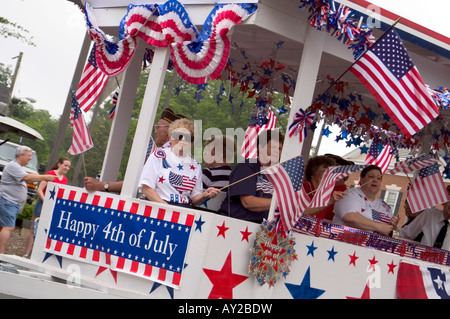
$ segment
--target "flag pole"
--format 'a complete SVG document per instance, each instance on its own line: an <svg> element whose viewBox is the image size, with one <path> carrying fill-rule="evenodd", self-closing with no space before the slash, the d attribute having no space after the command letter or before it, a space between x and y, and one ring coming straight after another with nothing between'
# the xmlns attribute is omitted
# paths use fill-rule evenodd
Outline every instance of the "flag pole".
<svg viewBox="0 0 450 319"><path fill-rule="evenodd" d="M283 163L289 161L290 159L283 162L280 162L271 166L267 167L263 169L258 172L254 173L243 178L225 186L219 189L220 192L229 187L245 180L249 178L259 174L263 172L276 166L278 166Z"/></svg>
<svg viewBox="0 0 450 319"><path fill-rule="evenodd" d="M370 47L365 51L340 75L337 79L332 82L329 86L320 96L321 96L327 93L344 75L362 58L369 49L370 51ZM394 28L401 19L403 17L398 17L394 22L388 29L388 30L381 35L374 43L371 47L373 46L379 41L390 31ZM317 101L316 99L305 111L305 113L309 112L311 108Z"/></svg>

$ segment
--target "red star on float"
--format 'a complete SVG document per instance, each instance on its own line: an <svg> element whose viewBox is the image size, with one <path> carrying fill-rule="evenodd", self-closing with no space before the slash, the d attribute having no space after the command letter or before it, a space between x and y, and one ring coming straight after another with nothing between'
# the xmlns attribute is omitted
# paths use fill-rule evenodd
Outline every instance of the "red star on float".
<svg viewBox="0 0 450 319"><path fill-rule="evenodd" d="M347 255L351 258L350 259L349 265L353 264L356 268L356 260L360 257L356 256L356 252L355 250L353 255Z"/></svg>
<svg viewBox="0 0 450 319"><path fill-rule="evenodd" d="M368 270L372 270L371 269L375 271L375 264L379 263L378 262L375 258L375 255L372 259L372 260L369 259L370 264Z"/></svg>
<svg viewBox="0 0 450 319"><path fill-rule="evenodd" d="M393 259L392 262L389 264L387 264L389 268L388 273L388 274L390 273L394 274L394 269L397 265L394 264Z"/></svg>
<svg viewBox="0 0 450 319"><path fill-rule="evenodd" d="M225 221L222 222L224 223L220 226L216 226L219 230L218 234L217 235L218 238L221 234L222 235L224 239L225 237L225 232L230 228L225 226Z"/></svg>
<svg viewBox="0 0 450 319"><path fill-rule="evenodd" d="M241 241L247 240L245 241L249 242L249 235L250 235L253 233L248 231L248 226L247 226L245 231L240 231L242 235L242 237Z"/></svg>
<svg viewBox="0 0 450 319"><path fill-rule="evenodd" d="M164 178L162 175L161 178L160 176L158 182L163 183L165 179Z"/></svg>
<svg viewBox="0 0 450 319"><path fill-rule="evenodd" d="M213 286L209 295L207 299L233 299L233 289L247 279L249 277L241 275L232 273L232 266L231 251L230 251L220 271L209 269L202 268L204 272L211 282Z"/></svg>

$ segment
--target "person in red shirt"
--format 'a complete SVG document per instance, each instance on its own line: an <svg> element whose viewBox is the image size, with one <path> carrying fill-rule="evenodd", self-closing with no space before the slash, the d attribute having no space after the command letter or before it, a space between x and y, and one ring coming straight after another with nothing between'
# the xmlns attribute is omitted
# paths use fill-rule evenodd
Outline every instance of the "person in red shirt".
<svg viewBox="0 0 450 319"><path fill-rule="evenodd" d="M313 157L308 162L305 171L305 179L303 186L310 199L314 197L316 188L318 187L322 178L323 174L327 168L331 166L350 165L354 165L354 162L348 161L336 155L330 154L324 154L326 155ZM318 219L333 220L334 214L334 203L342 199L347 189L345 182L347 177L336 182L332 196L327 207L307 208L304 213L305 215L313 216Z"/></svg>
<svg viewBox="0 0 450 319"><path fill-rule="evenodd" d="M47 187L47 181L41 181L38 187L37 192L38 197L33 211L32 223L26 244L25 253L24 257L28 257L31 251L33 245L34 239L34 223L36 219L40 217L41 212L44 199ZM53 181L54 183L63 184L67 184L69 179L65 176L69 169L70 169L71 163L70 159L66 157L61 157L52 167L50 171L44 175L52 175L57 177Z"/></svg>

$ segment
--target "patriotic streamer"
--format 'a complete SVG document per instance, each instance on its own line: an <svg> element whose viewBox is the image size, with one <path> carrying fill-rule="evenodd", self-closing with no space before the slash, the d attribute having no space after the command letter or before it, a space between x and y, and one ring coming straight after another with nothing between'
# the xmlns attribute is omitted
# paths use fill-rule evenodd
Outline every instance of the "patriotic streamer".
<svg viewBox="0 0 450 319"><path fill-rule="evenodd" d="M213 80L219 77L223 70L227 62L231 43L228 35L231 28L235 25L246 19L256 11L257 7L253 4L216 4L203 26L201 34L196 40L189 43L173 43L172 46L171 54L174 65L180 75L189 82L198 84L205 83L208 76Z"/></svg>
<svg viewBox="0 0 450 319"><path fill-rule="evenodd" d="M314 110L306 114L304 110L300 109L295 115L295 117L293 122L289 127L289 137L292 137L294 135L298 135L299 137L299 141L302 142L304 137L305 139L307 135L307 130L308 126L312 125L313 122L316 115L316 111Z"/></svg>
<svg viewBox="0 0 450 319"><path fill-rule="evenodd" d="M255 12L258 7L254 4L216 4L203 25L201 34L192 23L183 5L175 0L170 0L162 5L129 5L127 13L120 23L119 35L120 39L117 43L110 40L104 32L99 29L91 8L87 2L85 6L85 12L88 29L92 40L97 44L96 53L97 63L104 73L110 75L116 75L125 70L134 54L138 37L142 38L146 43L159 47L166 47L170 46L172 59L175 67L182 78L191 83L199 84L204 83L208 77L213 80L219 77L227 62L231 45L229 34L232 27L246 19Z"/></svg>
<svg viewBox="0 0 450 319"><path fill-rule="evenodd" d="M85 7L85 14L88 31L92 40L96 45L96 50L95 55L98 66L106 75L113 76L119 74L128 66L135 52L137 41L135 37L126 37L118 42L117 43L109 39L109 37L99 28L91 7L86 2Z"/></svg>

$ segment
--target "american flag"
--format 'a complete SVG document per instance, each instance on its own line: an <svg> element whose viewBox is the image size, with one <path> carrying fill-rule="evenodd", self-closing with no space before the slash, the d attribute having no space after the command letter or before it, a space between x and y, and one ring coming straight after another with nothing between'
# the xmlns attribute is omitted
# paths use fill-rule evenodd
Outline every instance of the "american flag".
<svg viewBox="0 0 450 319"><path fill-rule="evenodd" d="M81 110L77 100L76 95L74 90L72 90L72 104L70 117L71 121L71 125L73 129L73 135L72 144L68 151L69 154L76 155L84 152L88 150L94 146L92 141Z"/></svg>
<svg viewBox="0 0 450 319"><path fill-rule="evenodd" d="M418 174L413 181L407 195L407 199L413 213L419 211L447 202L450 198L447 191L442 177L439 170L439 165L436 161L435 163L419 170Z"/></svg>
<svg viewBox="0 0 450 319"><path fill-rule="evenodd" d="M426 167L435 163L438 161L432 154L425 154L413 159L409 159L395 164L393 169L388 172L391 174L395 174L401 172L407 174Z"/></svg>
<svg viewBox="0 0 450 319"><path fill-rule="evenodd" d="M195 177L191 179L187 176L181 175L174 173L171 171L169 174L169 181L171 185L181 193L182 192L187 191L189 192L193 190L197 181L197 178Z"/></svg>
<svg viewBox="0 0 450 319"><path fill-rule="evenodd" d="M328 167L325 171L323 175L320 183L317 189L309 207L323 207L327 206L330 198L333 192L336 181L345 177L359 170L363 169L367 165L344 165L342 166L334 166Z"/></svg>
<svg viewBox="0 0 450 319"><path fill-rule="evenodd" d="M377 100L393 120L407 138L414 134L439 115L439 111L428 91L418 71L397 33L394 28L387 32L351 67L350 71L355 74Z"/></svg>
<svg viewBox="0 0 450 319"><path fill-rule="evenodd" d="M378 211L372 209L372 219L375 221L384 223L389 224L391 219L392 218L388 215Z"/></svg>
<svg viewBox="0 0 450 319"><path fill-rule="evenodd" d="M270 130L275 129L277 122L277 118L271 109L268 116L268 122L264 125L260 127L256 123L255 125L251 125L247 128L241 150L241 154L245 159L252 158L257 158L257 146L256 144L257 140L257 136L264 130Z"/></svg>
<svg viewBox="0 0 450 319"><path fill-rule="evenodd" d="M294 158L277 165L275 165L264 171L265 174L273 185L278 202L278 208L280 212L281 221L285 231L289 231L294 226L301 214L299 203L299 198L297 192L301 191L304 168L304 164L302 156L298 156Z"/></svg>
<svg viewBox="0 0 450 319"><path fill-rule="evenodd" d="M96 101L100 95L107 83L109 78L109 76L105 74L99 69L96 61L95 52L95 43L92 48L91 52L86 65L84 69L81 77L80 82L76 91L76 96L83 111L87 112Z"/></svg>
<svg viewBox="0 0 450 319"><path fill-rule="evenodd" d="M376 165L380 167L383 173L386 171L389 166L390 163L393 156L392 150L389 144L383 147L380 144L373 141L369 149L369 151L366 157L365 162L366 165Z"/></svg>

